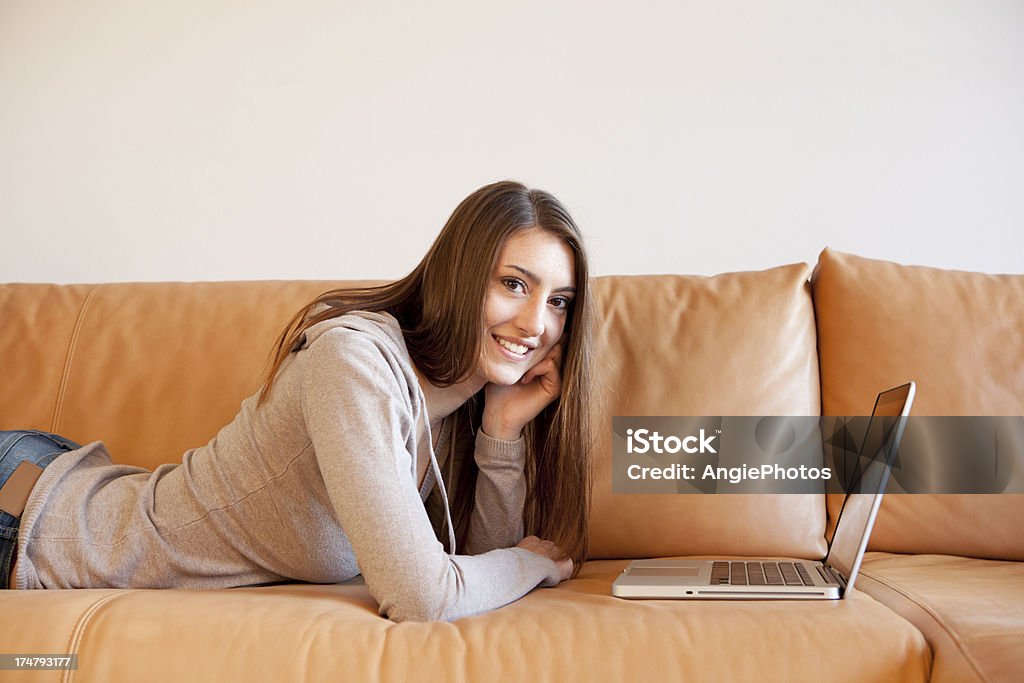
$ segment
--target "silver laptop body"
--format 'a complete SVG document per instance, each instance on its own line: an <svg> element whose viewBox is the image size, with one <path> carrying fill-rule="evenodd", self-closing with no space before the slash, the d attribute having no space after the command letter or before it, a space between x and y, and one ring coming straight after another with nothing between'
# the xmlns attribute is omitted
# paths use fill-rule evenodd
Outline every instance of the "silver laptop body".
<svg viewBox="0 0 1024 683"><path fill-rule="evenodd" d="M852 591L889 475L889 468L900 442L916 389L914 381L878 394L860 452L861 457L870 457L883 448L889 449L870 462L862 475L861 486L851 488L845 499L827 556L823 561L792 560L767 558L736 560L647 559L631 561L612 585L612 595L623 598L648 599L841 599Z"/></svg>

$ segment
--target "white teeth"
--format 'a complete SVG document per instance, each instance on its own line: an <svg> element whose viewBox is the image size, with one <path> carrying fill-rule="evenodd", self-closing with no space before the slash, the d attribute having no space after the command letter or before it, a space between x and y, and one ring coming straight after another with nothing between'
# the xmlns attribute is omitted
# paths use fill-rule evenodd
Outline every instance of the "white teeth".
<svg viewBox="0 0 1024 683"><path fill-rule="evenodd" d="M500 338L497 338L498 343L512 351L517 354L522 355L526 353L529 348L524 345L516 344Z"/></svg>

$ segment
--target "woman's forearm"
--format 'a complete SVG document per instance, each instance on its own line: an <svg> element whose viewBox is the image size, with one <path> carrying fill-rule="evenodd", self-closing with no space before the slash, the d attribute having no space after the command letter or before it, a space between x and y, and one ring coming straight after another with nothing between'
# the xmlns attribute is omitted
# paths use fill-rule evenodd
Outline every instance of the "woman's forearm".
<svg viewBox="0 0 1024 683"><path fill-rule="evenodd" d="M525 440L520 436L515 442L496 439L485 433L477 432L475 458L479 471L476 484L474 508L472 512L465 551L471 554L479 554L498 548L512 547L524 537L523 510L526 494L526 485L524 473L525 461Z"/></svg>

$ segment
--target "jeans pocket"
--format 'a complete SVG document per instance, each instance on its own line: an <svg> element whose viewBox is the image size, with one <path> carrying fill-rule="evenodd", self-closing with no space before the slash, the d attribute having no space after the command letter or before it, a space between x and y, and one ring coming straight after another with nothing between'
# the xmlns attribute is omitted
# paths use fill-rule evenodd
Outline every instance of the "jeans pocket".
<svg viewBox="0 0 1024 683"><path fill-rule="evenodd" d="M4 484L20 463L26 461L45 467L59 455L81 447L64 437L37 430L14 430L12 431L0 431L0 487Z"/></svg>
<svg viewBox="0 0 1024 683"><path fill-rule="evenodd" d="M75 450L82 447L81 445L62 436L55 434L38 430L25 430L46 438L55 444L66 450Z"/></svg>

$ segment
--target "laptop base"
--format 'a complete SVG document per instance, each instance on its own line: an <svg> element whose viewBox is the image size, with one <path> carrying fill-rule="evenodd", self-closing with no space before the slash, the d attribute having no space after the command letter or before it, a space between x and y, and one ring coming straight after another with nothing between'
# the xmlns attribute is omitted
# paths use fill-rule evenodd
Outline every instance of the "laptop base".
<svg viewBox="0 0 1024 683"><path fill-rule="evenodd" d="M744 560L633 560L612 585L612 596L630 599L685 599L766 600L789 599L804 600L841 599L842 587L820 561L751 559Z"/></svg>

